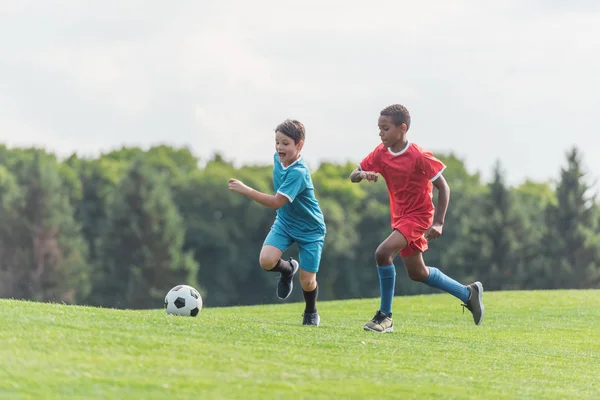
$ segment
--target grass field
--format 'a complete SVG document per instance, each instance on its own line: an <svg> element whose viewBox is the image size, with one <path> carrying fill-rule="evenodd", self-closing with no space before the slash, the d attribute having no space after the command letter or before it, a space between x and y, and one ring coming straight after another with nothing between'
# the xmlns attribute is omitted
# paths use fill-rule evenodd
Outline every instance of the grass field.
<svg viewBox="0 0 600 400"><path fill-rule="evenodd" d="M4 300L0 300L0 399L365 399L369 398L518 399L600 399L600 291L485 292L486 316L481 326L475 327L468 311L463 315L458 301L446 294L395 298L395 333L382 335L363 331L362 325L379 307L376 299L320 303L322 322L319 328L301 326L302 305L297 303L265 306L226 308L205 308L197 318L167 316L163 310L126 311Z"/></svg>

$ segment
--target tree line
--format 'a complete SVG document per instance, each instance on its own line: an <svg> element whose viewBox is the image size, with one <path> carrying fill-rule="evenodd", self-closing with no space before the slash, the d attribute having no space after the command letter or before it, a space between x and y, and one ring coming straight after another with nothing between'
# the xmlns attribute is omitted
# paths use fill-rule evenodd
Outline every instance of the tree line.
<svg viewBox="0 0 600 400"><path fill-rule="evenodd" d="M237 167L217 153L202 166L189 149L158 145L149 149L125 148L86 158L75 154L63 160L40 148L9 148L0 144L0 297L122 308L159 308L168 289L183 282L198 288L208 306L250 305L275 302L276 274L263 273L258 264L259 250L275 216L274 212L228 191L227 180L233 176L262 191L272 193L272 166L267 164ZM600 288L600 211L587 175L583 172L580 152L574 147L566 152L565 165L558 168L555 182L526 181L516 186L507 185L501 163L495 165L491 182L484 182L478 173L469 173L462 160L452 154L438 155L447 166L445 176L451 188L451 200L442 237L431 244L424 257L427 264L437 266L463 282L482 281L488 290ZM347 179L355 164L322 163L312 172L317 196L323 209L328 231L318 278L321 300L376 297L379 292L374 255L377 246L390 232L388 195L383 180L373 184L353 184ZM398 258L397 296L436 292L424 285L413 284L407 277ZM290 301L301 301L301 291L295 291ZM285 256L298 254L294 247Z"/></svg>

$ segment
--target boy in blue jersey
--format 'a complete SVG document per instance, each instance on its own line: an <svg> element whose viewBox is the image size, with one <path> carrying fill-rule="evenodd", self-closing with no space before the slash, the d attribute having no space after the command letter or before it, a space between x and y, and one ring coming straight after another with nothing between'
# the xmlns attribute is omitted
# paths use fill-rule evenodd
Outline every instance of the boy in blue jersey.
<svg viewBox="0 0 600 400"><path fill-rule="evenodd" d="M275 134L276 152L274 156L273 179L275 195L266 194L249 187L237 179L229 179L229 189L244 195L264 206L276 210L276 218L265 240L259 256L260 265L265 270L280 273L276 295L281 299L287 299L293 290L293 277L300 268L300 281L306 305L303 315L303 325L319 326L320 318L316 306L318 287L316 279L326 232L326 228L323 215L315 195L309 168L300 155L305 139L305 127L297 120L287 120L276 127ZM299 246L299 262L291 258L285 261L281 258L284 251L295 242Z"/></svg>

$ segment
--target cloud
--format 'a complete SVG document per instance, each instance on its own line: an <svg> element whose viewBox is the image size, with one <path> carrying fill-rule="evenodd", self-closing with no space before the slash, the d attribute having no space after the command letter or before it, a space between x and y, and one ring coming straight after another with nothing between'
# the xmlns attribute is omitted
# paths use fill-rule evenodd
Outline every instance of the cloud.
<svg viewBox="0 0 600 400"><path fill-rule="evenodd" d="M0 141L26 138L65 153L75 150L92 153L127 143L145 145L160 142L189 145L205 159L217 150L242 162L270 162L273 127L287 117L301 118L308 130L305 156L314 166L319 160L356 161L377 144L376 122L378 111L390 103L407 103L415 120L409 137L433 151L456 151L473 168L488 172L496 158L502 159L512 181L556 177L566 147L574 143L583 148L587 157L600 151L600 141L591 135L600 85L595 76L600 67L600 19L599 6L590 1L563 2L515 1L496 3L431 1L423 2L381 1L375 6L338 0L270 1L247 2L231 0L213 3L182 1L171 4L155 1L100 1L50 0L45 2L4 0L0 16L0 36L12 39L0 42L0 82L2 97ZM591 169L600 170L600 161L589 159Z"/></svg>

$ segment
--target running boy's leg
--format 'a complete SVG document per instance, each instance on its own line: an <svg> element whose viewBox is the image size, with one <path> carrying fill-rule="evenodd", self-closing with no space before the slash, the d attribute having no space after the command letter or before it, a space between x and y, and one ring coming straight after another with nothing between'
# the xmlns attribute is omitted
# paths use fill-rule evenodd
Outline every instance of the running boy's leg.
<svg viewBox="0 0 600 400"><path fill-rule="evenodd" d="M463 303L472 313L475 324L479 326L484 314L484 308L482 300L483 288L479 281L469 285L464 285L447 276L437 268L433 267L429 267L425 265L421 252L417 251L413 251L401 254L402 259L406 268L408 275L412 280L424 283L430 286L444 291L460 299ZM405 254L410 252L410 256Z"/></svg>
<svg viewBox="0 0 600 400"><path fill-rule="evenodd" d="M426 218L415 216L412 218L405 218L396 228L401 231L408 240L408 246L401 250L400 255L405 265L408 274L411 279L418 281L447 292L453 295L463 301L464 306L472 312L474 321L477 326L483 318L484 307L482 301L483 286L478 282L466 286L447 276L438 269L434 267L426 267L421 254L428 249L428 243L424 236L424 234L432 222Z"/></svg>
<svg viewBox="0 0 600 400"><path fill-rule="evenodd" d="M288 261L281 259L283 252L293 243L293 239L275 222L266 238L259 257L259 261L262 268L268 271L279 272L280 276L278 281L277 296L281 299L285 299L289 297L293 289L293 278L298 270L298 262L292 259Z"/></svg>
<svg viewBox="0 0 600 400"><path fill-rule="evenodd" d="M378 274L380 285L380 307L373 319L364 325L364 329L380 333L393 332L392 313L392 305L395 287L396 272L393 260L400 250L407 246L407 241L403 234L395 229L379 246L375 253Z"/></svg>
<svg viewBox="0 0 600 400"><path fill-rule="evenodd" d="M316 304L318 296L318 285L316 276L319 269L322 250L324 243L324 237L321 237L316 240L307 242L304 241L298 242L299 249L300 271L300 283L302 287L305 301L305 309L303 315L303 325L309 325L318 326L320 322L320 317L317 310Z"/></svg>

